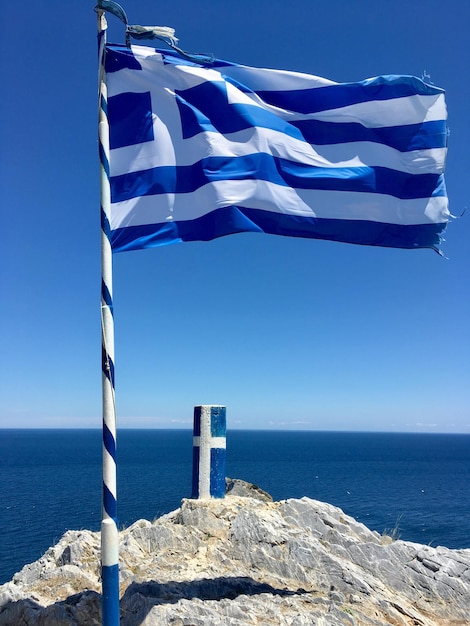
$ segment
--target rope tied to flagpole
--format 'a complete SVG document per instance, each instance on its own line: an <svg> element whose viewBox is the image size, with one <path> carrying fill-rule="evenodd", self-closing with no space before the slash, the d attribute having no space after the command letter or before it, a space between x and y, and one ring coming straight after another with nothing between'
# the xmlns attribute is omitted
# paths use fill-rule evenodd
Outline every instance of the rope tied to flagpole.
<svg viewBox="0 0 470 626"><path fill-rule="evenodd" d="M175 36L175 31L173 28L164 26L154 26L126 25L126 35L131 35L135 40L146 39L161 39L168 42L171 47L175 47L178 40Z"/></svg>
<svg viewBox="0 0 470 626"><path fill-rule="evenodd" d="M213 54L197 53L192 53L185 51L178 46L177 47L178 39L175 35L175 31L172 27L162 26L152 26L130 25L125 11L118 3L111 0L98 0L94 10L98 12L105 11L109 12L122 21L125 25L125 39L127 48L131 48L131 37L137 41L144 40L150 40L157 39L165 43L184 58L197 63L206 64L211 64L214 60Z"/></svg>

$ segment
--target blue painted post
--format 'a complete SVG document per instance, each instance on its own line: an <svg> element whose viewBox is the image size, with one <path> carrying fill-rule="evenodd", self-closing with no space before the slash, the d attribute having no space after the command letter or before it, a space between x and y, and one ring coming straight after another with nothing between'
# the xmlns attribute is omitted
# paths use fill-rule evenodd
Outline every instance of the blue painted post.
<svg viewBox="0 0 470 626"><path fill-rule="evenodd" d="M226 443L226 407L218 405L203 405L194 407L193 454L192 499L225 498Z"/></svg>

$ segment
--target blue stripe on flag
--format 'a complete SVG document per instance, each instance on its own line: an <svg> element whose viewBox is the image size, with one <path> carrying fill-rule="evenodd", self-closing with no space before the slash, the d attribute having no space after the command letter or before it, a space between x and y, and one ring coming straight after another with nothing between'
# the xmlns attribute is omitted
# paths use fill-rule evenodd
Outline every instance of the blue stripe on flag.
<svg viewBox="0 0 470 626"><path fill-rule="evenodd" d="M401 152L439 148L447 147L447 129L446 122L442 120L399 126L368 128L359 123L351 122L339 123L314 120L298 120L290 122L292 126L298 128L307 142L314 145L327 145L366 141L386 145Z"/></svg>
<svg viewBox="0 0 470 626"><path fill-rule="evenodd" d="M116 203L139 197L159 194L178 193L191 193L209 183L224 180L262 180L286 187L307 189L364 192L389 195L402 199L422 198L446 194L442 184L443 176L436 174L411 174L382 167L357 167L329 168L312 166L306 163L296 163L262 153L237 157L208 157L192 165L182 166L164 166L125 174L110 178L112 203Z"/></svg>
<svg viewBox="0 0 470 626"><path fill-rule="evenodd" d="M386 247L411 248L427 247L436 249L440 242L440 234L445 229L446 223L432 223L413 225L402 225L360 220L346 220L315 218L281 214L274 214L267 211L240 207L226 207L212 212L194 220L118 228L112 232L112 245L115 252L141 249L187 241L209 241L227 235L244 232L256 232L279 235L312 238L364 245L377 245Z"/></svg>
<svg viewBox="0 0 470 626"><path fill-rule="evenodd" d="M443 91L414 77L408 76L380 76L368 80L356 83L336 84L310 89L304 89L285 91L257 91L258 95L266 102L274 106L300 113L316 113L326 110L340 108L366 102L389 100L417 95L441 95Z"/></svg>

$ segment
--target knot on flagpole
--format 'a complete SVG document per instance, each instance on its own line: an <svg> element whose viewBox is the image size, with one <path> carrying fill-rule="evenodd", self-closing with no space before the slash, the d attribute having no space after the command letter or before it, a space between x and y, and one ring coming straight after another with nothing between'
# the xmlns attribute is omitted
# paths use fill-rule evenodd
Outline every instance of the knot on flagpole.
<svg viewBox="0 0 470 626"><path fill-rule="evenodd" d="M150 39L157 39L163 41L183 57L194 62L204 64L210 64L214 61L214 56L210 54L198 53L190 53L183 50L176 45L178 40L175 36L175 29L165 26L151 26L129 25L127 16L124 10L118 3L111 0L98 0L95 9L98 12L108 11L119 19L125 24L126 28L125 35L127 48L131 47L130 41L131 37L136 40Z"/></svg>
<svg viewBox="0 0 470 626"><path fill-rule="evenodd" d="M95 7L95 11L106 11L113 14L125 24L128 24L127 16L124 10L118 3L111 0L97 0L97 4Z"/></svg>

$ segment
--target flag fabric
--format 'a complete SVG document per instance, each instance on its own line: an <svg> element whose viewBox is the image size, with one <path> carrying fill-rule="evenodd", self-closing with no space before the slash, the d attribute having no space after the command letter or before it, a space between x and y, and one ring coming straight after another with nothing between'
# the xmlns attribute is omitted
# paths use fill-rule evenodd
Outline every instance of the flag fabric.
<svg viewBox="0 0 470 626"><path fill-rule="evenodd" d="M111 240L113 252L151 247L182 241L210 240L236 232L257 232L399 248L438 248L449 214L443 173L447 148L446 108L443 90L411 76L382 76L355 83L338 83L315 76L287 71L255 68L217 60L205 65L185 59L175 53L142 46L125 47L107 44L105 58L110 148L109 165L111 196Z"/></svg>

